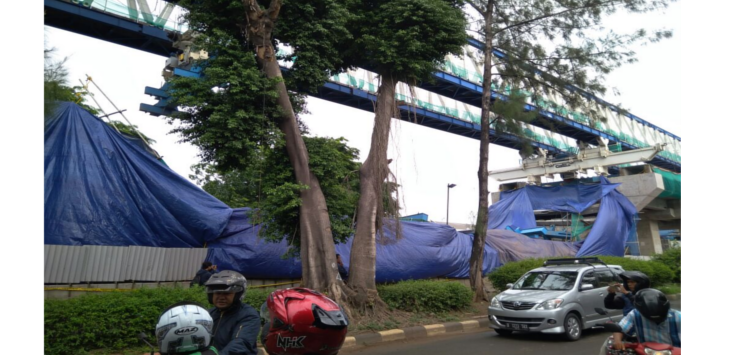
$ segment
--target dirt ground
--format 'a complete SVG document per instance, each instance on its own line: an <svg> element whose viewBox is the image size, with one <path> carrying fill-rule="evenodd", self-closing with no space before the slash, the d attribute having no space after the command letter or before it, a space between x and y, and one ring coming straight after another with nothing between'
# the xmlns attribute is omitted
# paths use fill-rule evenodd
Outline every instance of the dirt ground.
<svg viewBox="0 0 730 355"><path fill-rule="evenodd" d="M424 325L469 320L486 316L489 305L487 302L483 301L478 303L474 303L467 309L460 311L455 311L440 313L413 313L398 311L392 311L390 315L385 319L371 320L373 319L361 319L354 322L350 326L348 330L348 336L365 333L374 332L392 329L400 329L420 325Z"/></svg>

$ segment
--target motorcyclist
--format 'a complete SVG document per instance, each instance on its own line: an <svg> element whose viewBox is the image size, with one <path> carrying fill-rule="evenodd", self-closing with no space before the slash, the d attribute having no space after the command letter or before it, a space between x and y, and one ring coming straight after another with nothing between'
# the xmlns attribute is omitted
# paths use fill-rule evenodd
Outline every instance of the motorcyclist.
<svg viewBox="0 0 730 355"><path fill-rule="evenodd" d="M624 350L625 347L622 341L624 334L631 334L635 333L640 343L651 342L670 344L675 347L681 347L681 312L670 308L670 303L664 293L655 289L649 288L638 291L634 298L635 309L622 319L619 325L622 329L622 333L614 333L614 342L613 347L617 350Z"/></svg>
<svg viewBox="0 0 730 355"><path fill-rule="evenodd" d="M609 286L608 293L604 299L604 307L608 309L622 309L624 317L625 316L634 309L634 299L636 292L650 287L650 281L647 275L638 271L626 271L618 275L623 281L623 285L617 284L618 285Z"/></svg>
<svg viewBox="0 0 730 355"><path fill-rule="evenodd" d="M269 355L333 355L337 354L344 342L347 333L348 319L342 308L336 303L318 292L305 288L290 288L272 292L261 307L261 316L265 323L261 335L261 342Z"/></svg>
<svg viewBox="0 0 730 355"><path fill-rule="evenodd" d="M170 354L183 355L219 355L218 351L211 345L212 341L212 336L213 320L207 311L200 305L190 302L181 302L168 307L159 317L155 332L158 346L160 353L164 355Z"/></svg>
<svg viewBox="0 0 730 355"><path fill-rule="evenodd" d="M247 282L244 276L237 272L229 270L224 270L219 273L212 275L205 285L208 296L208 301L215 306L209 312L214 321L212 332L213 336L213 344L219 351L220 355L257 355L256 337L260 329L260 319L258 313L253 307L242 303L247 289Z"/></svg>

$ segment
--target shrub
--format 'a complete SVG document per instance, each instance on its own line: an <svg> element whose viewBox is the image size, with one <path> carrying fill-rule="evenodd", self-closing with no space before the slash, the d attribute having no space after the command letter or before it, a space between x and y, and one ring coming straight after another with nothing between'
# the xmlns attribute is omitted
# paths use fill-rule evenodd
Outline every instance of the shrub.
<svg viewBox="0 0 730 355"><path fill-rule="evenodd" d="M391 307L401 310L411 312L429 312L438 313L464 309L470 306L473 298L473 294L470 288L462 284L457 282L426 280L409 280L387 285L381 285L377 287L379 294L383 301Z"/></svg>
<svg viewBox="0 0 730 355"><path fill-rule="evenodd" d="M677 283L681 283L681 248L670 248L662 254L657 254L652 257L652 260L663 264L669 267L673 271L675 276L673 281Z"/></svg>
<svg viewBox="0 0 730 355"><path fill-rule="evenodd" d="M647 261L621 257L607 256L602 256L599 258L608 264L620 265L627 271L638 271L642 272L648 276L651 282L652 287L656 288L657 287L666 284L671 283L675 276L673 271L667 266L656 261L651 260Z"/></svg>
<svg viewBox="0 0 730 355"><path fill-rule="evenodd" d="M599 256L599 259L610 265L619 265L628 271L639 271L644 273L650 278L652 286L655 287L672 282L675 278L675 274L670 267L660 262L652 260L650 261L638 260L629 258L612 256ZM506 284L515 282L523 275L531 270L541 266L547 258L531 259L533 258L508 263L492 271L488 276L494 287L500 291L506 290Z"/></svg>
<svg viewBox="0 0 730 355"><path fill-rule="evenodd" d="M45 355L64 354L81 354L89 350L102 348L118 350L140 345L136 336L142 330L154 340L154 330L160 313L169 306L179 301L194 301L208 307L207 295L202 287L188 289L163 287L152 289L142 289L126 292L111 292L99 294L91 294L67 300L46 300L44 305ZM271 290L249 289L244 300L258 310Z"/></svg>
<svg viewBox="0 0 730 355"><path fill-rule="evenodd" d="M538 267L542 266L546 258L529 258L531 259L526 259L515 262L510 262L501 266L488 274L488 277L494 287L500 291L505 291L507 283L514 283L523 275L529 271Z"/></svg>

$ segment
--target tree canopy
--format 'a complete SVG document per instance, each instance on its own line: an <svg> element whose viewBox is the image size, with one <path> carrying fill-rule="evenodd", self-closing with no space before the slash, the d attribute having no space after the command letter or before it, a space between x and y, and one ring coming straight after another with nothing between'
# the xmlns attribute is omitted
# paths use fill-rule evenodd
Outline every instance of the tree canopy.
<svg viewBox="0 0 730 355"><path fill-rule="evenodd" d="M299 210L300 204L299 189L306 188L297 183L286 153L283 140L278 140L272 148L263 150L263 154L252 159L249 164L227 172L217 171L215 166L210 164L200 164L195 166L195 175L190 176L205 190L231 207L250 207L254 209L253 222L263 224L261 236L271 240L280 240L287 235L295 246L299 247ZM336 242L343 242L353 234L353 219L359 194L358 159L358 150L347 146L345 138L308 137L304 136L310 158L310 167L319 180L325 196L332 226L333 237Z"/></svg>

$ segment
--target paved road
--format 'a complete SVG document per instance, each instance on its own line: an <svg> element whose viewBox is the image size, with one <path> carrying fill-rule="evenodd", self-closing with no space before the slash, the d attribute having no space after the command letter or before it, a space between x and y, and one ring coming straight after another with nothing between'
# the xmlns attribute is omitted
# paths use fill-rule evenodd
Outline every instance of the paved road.
<svg viewBox="0 0 730 355"><path fill-rule="evenodd" d="M465 332L412 340L380 343L372 346L340 351L340 354L380 355L393 354L412 355L445 354L453 355L460 354L506 354L525 355L529 354L550 355L598 354L600 347L609 333L594 329L584 330L583 337L575 342L564 341L559 336L540 334L516 334L509 336L500 336L488 329L483 328ZM680 302L673 301L671 307L682 310Z"/></svg>

